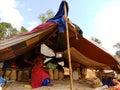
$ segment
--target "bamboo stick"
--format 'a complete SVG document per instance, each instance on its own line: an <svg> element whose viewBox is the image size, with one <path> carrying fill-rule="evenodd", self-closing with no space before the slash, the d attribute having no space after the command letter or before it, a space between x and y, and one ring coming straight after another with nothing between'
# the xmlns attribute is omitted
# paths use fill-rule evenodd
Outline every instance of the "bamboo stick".
<svg viewBox="0 0 120 90"><path fill-rule="evenodd" d="M72 75L73 77L72 73L72 69L71 60L70 47L69 34L68 27L67 20L64 21L66 21L66 30L67 44L67 50L68 54L69 66L70 80L70 90L73 90L73 78ZM64 16L66 20L67 15L66 10L66 3L64 3Z"/></svg>

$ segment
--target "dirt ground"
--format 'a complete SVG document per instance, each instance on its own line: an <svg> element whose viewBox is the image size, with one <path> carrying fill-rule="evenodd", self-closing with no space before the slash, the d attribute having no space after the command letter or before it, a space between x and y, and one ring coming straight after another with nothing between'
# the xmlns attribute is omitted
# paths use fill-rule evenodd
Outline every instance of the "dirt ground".
<svg viewBox="0 0 120 90"><path fill-rule="evenodd" d="M43 86L39 88L33 89L27 88L23 86L30 84L27 82L14 82L5 89L6 90L70 90L70 81L68 80L56 80L52 81L52 83L54 85L50 86ZM73 85L74 90L94 90L94 88L92 88L90 84L85 82L81 83L79 81L75 81L74 80Z"/></svg>
<svg viewBox="0 0 120 90"><path fill-rule="evenodd" d="M21 82L15 81L13 82L9 85L3 89L1 90L70 90L70 78L68 77L66 77L62 80L53 80L51 83L53 84L50 86L43 86L38 88L32 89L24 86L29 85L31 84L28 82ZM73 83L73 87L74 89L72 90L108 90L106 86L104 88L104 86L96 88L91 87L94 85L90 82L92 77L95 77L95 73L91 73L90 70L88 76L87 74L87 79L82 79L82 78L78 80L74 80ZM69 73L65 74L65 75L69 75L67 74Z"/></svg>

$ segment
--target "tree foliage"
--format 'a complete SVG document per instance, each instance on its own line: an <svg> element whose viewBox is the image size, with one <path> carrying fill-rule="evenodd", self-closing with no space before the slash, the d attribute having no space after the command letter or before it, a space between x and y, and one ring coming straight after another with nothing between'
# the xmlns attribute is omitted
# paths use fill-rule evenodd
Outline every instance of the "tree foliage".
<svg viewBox="0 0 120 90"><path fill-rule="evenodd" d="M25 27L21 26L21 29L19 33L22 34L28 32L28 31Z"/></svg>
<svg viewBox="0 0 120 90"><path fill-rule="evenodd" d="M120 58L120 43L119 42L114 45L112 46L115 47L119 50L116 51L116 56L117 54Z"/></svg>
<svg viewBox="0 0 120 90"><path fill-rule="evenodd" d="M11 36L11 32L13 28L11 24L10 23L2 22L0 23L0 27L1 39L7 38Z"/></svg>
<svg viewBox="0 0 120 90"><path fill-rule="evenodd" d="M90 39L99 44L101 44L101 41L98 39L93 37Z"/></svg>
<svg viewBox="0 0 120 90"><path fill-rule="evenodd" d="M27 32L27 29L26 29L22 26L20 31L19 32L16 28L12 27L11 23L4 22L0 22L0 40L2 40L8 38L9 38L18 34L19 34Z"/></svg>
<svg viewBox="0 0 120 90"><path fill-rule="evenodd" d="M115 48L120 49L120 43L119 42L114 45L113 46L113 47L117 47Z"/></svg>
<svg viewBox="0 0 120 90"><path fill-rule="evenodd" d="M41 15L38 17L42 23L44 23L48 20L54 16L54 12L51 10L47 10L46 13L39 14Z"/></svg>

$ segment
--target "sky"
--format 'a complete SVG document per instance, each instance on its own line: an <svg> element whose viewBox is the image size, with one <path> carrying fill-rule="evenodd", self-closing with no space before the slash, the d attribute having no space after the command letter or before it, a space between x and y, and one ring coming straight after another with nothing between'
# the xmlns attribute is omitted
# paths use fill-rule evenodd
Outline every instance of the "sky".
<svg viewBox="0 0 120 90"><path fill-rule="evenodd" d="M104 47L110 54L114 55L117 49L114 47L112 46L114 45L119 42L120 42L120 19L120 0L65 0L68 2L69 10L68 17L72 22L76 24L81 28L83 32L83 36L88 39L91 39L91 37L94 37L99 39L102 43L102 47ZM14 28L15 26L18 30L22 25L30 31L31 30L38 25L42 23L40 21L38 18L40 14L44 13L49 9L55 12L56 13L62 0L0 0L0 15L1 21L3 21L11 23Z"/></svg>

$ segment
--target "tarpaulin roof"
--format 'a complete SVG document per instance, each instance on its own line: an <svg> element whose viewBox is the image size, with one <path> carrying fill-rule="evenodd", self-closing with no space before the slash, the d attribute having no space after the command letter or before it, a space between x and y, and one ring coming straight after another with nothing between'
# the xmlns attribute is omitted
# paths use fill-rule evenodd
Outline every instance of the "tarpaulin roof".
<svg viewBox="0 0 120 90"><path fill-rule="evenodd" d="M44 43L54 51L60 50L56 49L56 45L55 44L57 43L58 47L63 46L63 50L62 48L63 53L63 57L65 57L67 61L67 54L65 41L66 37L65 39L66 32L64 31L60 31L65 29L64 20L62 19L61 18L63 18L63 14L65 13L59 14L58 13L51 19L47 21L47 22L36 27L31 31L27 33L20 35L18 35L8 39L0 41L0 61L3 61L8 60L23 54L33 49L43 43ZM76 35L71 25L69 24L68 26L70 37L69 36L70 42L70 48L72 60L73 61L89 67L107 68L112 68L110 69L118 70L118 63L112 55L111 55L105 50L101 48L102 47L95 44L89 40L82 36L82 31L80 30L76 32L80 32L77 35L78 35L78 39L76 39ZM56 22L55 19L57 16L56 15L61 15L60 19L61 20L63 21L63 25L59 25L57 22L60 22L59 21L58 17ZM60 41L58 39L59 37L61 41L62 39L61 43L57 42ZM74 29L78 30L78 27L74 26L77 27ZM61 8L63 6L60 6L60 7ZM58 9L61 10L63 9ZM62 45L59 44L61 44L62 42ZM61 2L63 3L63 1ZM62 26L64 27L61 27Z"/></svg>

